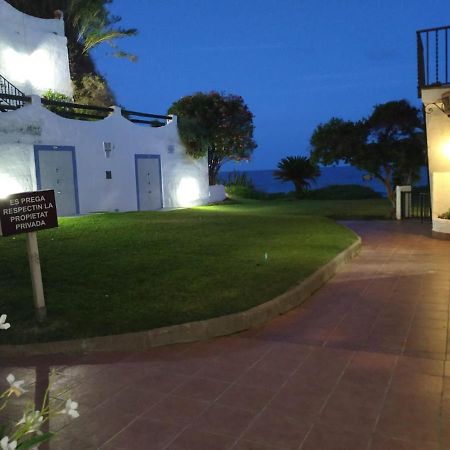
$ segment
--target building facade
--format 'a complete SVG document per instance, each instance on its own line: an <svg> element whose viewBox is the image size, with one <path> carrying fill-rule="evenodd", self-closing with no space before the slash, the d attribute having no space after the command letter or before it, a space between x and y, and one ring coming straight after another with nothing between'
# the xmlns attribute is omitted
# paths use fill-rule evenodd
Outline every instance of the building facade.
<svg viewBox="0 0 450 450"><path fill-rule="evenodd" d="M134 123L117 107L112 108L107 117L100 120L78 120L62 117L42 105L39 95L49 89L71 95L71 84L63 20L56 19L45 20L28 16L16 10L4 1L0 0L0 75L25 95L18 105L6 95L9 91L0 87L0 197L13 193L43 189L55 189L59 215L67 216L104 211L131 211L181 207L203 204L210 202L207 158L194 159L187 155L179 137L176 117L167 117L165 125L154 128L150 124Z"/></svg>

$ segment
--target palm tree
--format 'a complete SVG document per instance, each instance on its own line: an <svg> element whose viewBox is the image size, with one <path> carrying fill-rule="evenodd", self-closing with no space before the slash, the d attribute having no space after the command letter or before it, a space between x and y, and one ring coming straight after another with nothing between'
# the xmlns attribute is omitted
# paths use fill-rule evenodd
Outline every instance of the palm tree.
<svg viewBox="0 0 450 450"><path fill-rule="evenodd" d="M310 181L314 181L321 173L319 167L308 158L303 156L288 156L280 161L277 166L278 170L273 173L274 177L284 182L293 182L294 184L297 196L300 197L303 191L307 190L310 186Z"/></svg>

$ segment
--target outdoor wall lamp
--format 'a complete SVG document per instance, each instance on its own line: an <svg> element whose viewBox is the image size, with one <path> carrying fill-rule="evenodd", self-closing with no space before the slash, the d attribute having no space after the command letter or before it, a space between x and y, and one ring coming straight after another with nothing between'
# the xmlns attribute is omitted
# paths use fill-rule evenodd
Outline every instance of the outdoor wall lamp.
<svg viewBox="0 0 450 450"><path fill-rule="evenodd" d="M425 105L425 113L430 115L433 111L435 107L445 114L450 118L450 91L443 93L441 97L441 102L436 102L430 103Z"/></svg>
<svg viewBox="0 0 450 450"><path fill-rule="evenodd" d="M110 158L110 155L113 147L111 142L103 142L103 147L105 154L106 158Z"/></svg>

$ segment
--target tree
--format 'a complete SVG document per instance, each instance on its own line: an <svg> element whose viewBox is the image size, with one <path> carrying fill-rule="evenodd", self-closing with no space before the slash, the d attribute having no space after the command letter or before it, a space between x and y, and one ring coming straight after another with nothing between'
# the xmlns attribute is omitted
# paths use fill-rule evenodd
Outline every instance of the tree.
<svg viewBox="0 0 450 450"><path fill-rule="evenodd" d="M384 184L388 198L394 209L395 201L394 183L401 184L410 184L419 179L421 166L426 162L426 150L423 137L423 124L419 109L415 108L405 100L399 100L376 105L370 117L357 122L346 121L333 117L328 123L319 125L315 130L311 138L311 156L314 161L326 165L335 164L343 161L369 173Z"/></svg>
<svg viewBox="0 0 450 450"><path fill-rule="evenodd" d="M296 190L296 194L299 198L304 191L310 188L310 181L312 181L320 175L320 168L308 158L303 156L288 156L280 161L277 166L278 170L274 171L274 177L284 182L293 182Z"/></svg>
<svg viewBox="0 0 450 450"><path fill-rule="evenodd" d="M231 160L240 160L249 158L256 146L253 136L254 127L253 122L253 115L248 108L242 97L234 95L224 95L214 91L209 93L200 92L184 97L173 103L169 110L169 114L176 114L179 118L179 130L181 139L186 148L188 154L195 158L199 158L208 155L209 179L211 185L216 184L219 171L224 162Z"/></svg>
<svg viewBox="0 0 450 450"><path fill-rule="evenodd" d="M76 87L85 74L99 75L89 52L95 47L102 43L107 43L113 47L115 56L124 56L135 61L135 56L122 51L116 46L116 40L125 37L132 36L137 33L137 29L124 29L117 26L121 18L110 14L108 6L114 0L6 0L15 8L29 15L44 18L53 18L56 10L60 10L64 13L65 33L68 40L68 47L71 75Z"/></svg>

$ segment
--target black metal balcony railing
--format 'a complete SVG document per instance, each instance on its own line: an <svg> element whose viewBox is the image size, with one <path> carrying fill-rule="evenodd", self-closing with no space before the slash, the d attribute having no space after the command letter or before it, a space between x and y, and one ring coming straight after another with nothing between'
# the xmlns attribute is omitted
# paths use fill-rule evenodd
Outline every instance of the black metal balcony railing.
<svg viewBox="0 0 450 450"><path fill-rule="evenodd" d="M417 52L418 74L418 96L421 97L421 89L428 87L450 85L449 72L449 35L450 26L442 26L442 27L419 30L416 32L417 38Z"/></svg>
<svg viewBox="0 0 450 450"><path fill-rule="evenodd" d="M0 111L3 111L20 108L24 105L23 96L24 98L24 93L21 91L0 74L0 94L4 95L0 100ZM6 96L13 96L10 98L4 96Z"/></svg>
<svg viewBox="0 0 450 450"><path fill-rule="evenodd" d="M100 120L105 118L114 111L112 107L104 107L92 105L86 105L68 102L57 101L41 98L41 103L51 111L65 118L90 121L95 120ZM154 127L160 126L166 124L158 120L171 120L172 116L153 114L126 110L122 108L122 116L133 123L147 125ZM31 97L23 95L6 94L0 92L0 111L14 110L19 108L25 104L31 102ZM142 117L145 119L137 119L134 117Z"/></svg>

